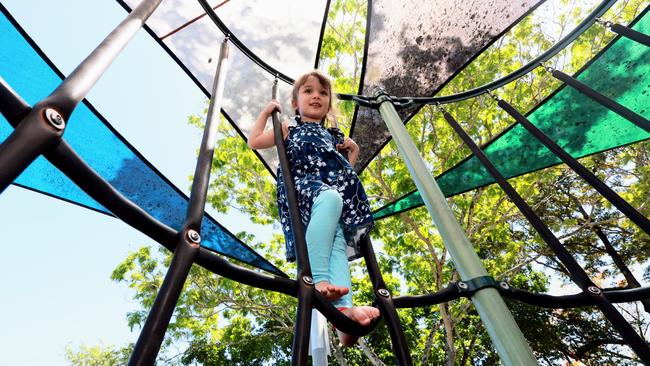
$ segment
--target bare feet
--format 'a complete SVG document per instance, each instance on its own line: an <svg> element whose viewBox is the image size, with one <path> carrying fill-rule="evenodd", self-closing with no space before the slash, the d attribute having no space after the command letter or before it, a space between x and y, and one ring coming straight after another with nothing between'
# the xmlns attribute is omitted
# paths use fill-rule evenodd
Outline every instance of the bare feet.
<svg viewBox="0 0 650 366"><path fill-rule="evenodd" d="M337 300L348 293L349 293L349 288L340 286L337 286L325 281L320 281L315 286L316 290L322 294L327 300L332 301Z"/></svg>
<svg viewBox="0 0 650 366"><path fill-rule="evenodd" d="M352 320L364 326L370 324L371 321L376 318L379 317L380 313L378 309L370 306L358 306L340 310ZM347 334L337 330L340 341L343 346L348 347L353 345L357 342L359 337L353 335Z"/></svg>

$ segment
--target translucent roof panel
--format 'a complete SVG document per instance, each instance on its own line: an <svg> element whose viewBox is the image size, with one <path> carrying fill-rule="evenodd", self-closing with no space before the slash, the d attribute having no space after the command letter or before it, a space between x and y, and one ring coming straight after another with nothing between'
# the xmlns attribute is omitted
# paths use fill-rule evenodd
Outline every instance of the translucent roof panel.
<svg viewBox="0 0 650 366"><path fill-rule="evenodd" d="M561 87L528 115L529 120L555 141L574 157L578 158L650 138L650 134L634 124L569 87ZM650 84L650 49L646 46L625 38L618 38L605 50L593 59L591 63L578 74L577 78L594 89L632 110L646 119L650 119ZM499 136L487 144L483 149L487 156L506 178L514 177L560 163L560 160L518 124L513 124ZM471 156L436 178L444 194L450 196L493 183L493 179L475 157ZM375 217L380 218L423 205L420 194L416 191L375 212ZM638 20L632 28L646 34L650 33L650 17L647 11Z"/></svg>
<svg viewBox="0 0 650 366"><path fill-rule="evenodd" d="M295 78L314 67L326 5L326 1L300 1L292 0L260 1L210 1L211 5L220 5L214 11L234 35L253 53L274 69L291 78ZM214 75L215 63L209 61L216 58L224 35L209 17L205 16L191 23L187 23L205 13L197 1L170 0L162 2L147 24L164 44L206 91L210 91ZM274 76L254 62L231 44L231 60L225 88L223 110L235 127L247 138L253 123L262 107L270 100ZM277 157L274 148L259 152L270 171L274 173L277 166ZM291 85L280 80L280 100L284 106L284 111L290 112L289 104ZM125 3L132 8L141 1L129 0ZM183 25L187 25L173 34L169 34Z"/></svg>
<svg viewBox="0 0 650 366"><path fill-rule="evenodd" d="M65 139L92 168L126 197L163 223L179 230L183 223L188 203L187 197L174 186L154 168L117 133L86 100L76 108L67 125ZM62 80L61 73L49 66L44 56L26 40L6 14L0 15L0 76L30 104L34 104L49 94ZM15 183L110 215L107 210L88 196L41 156L22 173ZM217 252L256 266L273 273L282 274L279 270L229 232L210 216L206 214L202 223L203 246ZM4 118L0 116L0 141L4 139L14 130Z"/></svg>
<svg viewBox="0 0 650 366"><path fill-rule="evenodd" d="M264 105L271 100L271 92L274 81L274 77L251 60L230 43L229 65L223 99L222 109L241 132L247 137L257 116ZM182 63L194 65L195 75L203 85L211 85L214 77L216 62L209 62L210 58L215 59L216 54L198 52L192 52L193 44L192 34L199 32L199 29L217 29L209 18L205 17L184 28L189 32L185 33L179 32L177 38L178 44L169 44L169 48L174 52ZM289 84L279 81L279 98L283 103L284 111L290 111L289 103L291 88ZM273 173L277 166L277 155L274 148L258 151ZM217 33L213 33L213 38L203 38L204 45L200 49L207 50L218 50L224 37Z"/></svg>
<svg viewBox="0 0 650 366"><path fill-rule="evenodd" d="M364 94L372 93L373 89L381 87L391 96L433 96L445 83L507 30L541 2L536 0L449 1L445 0L424 1L399 1L377 0L372 2L369 29L369 40L363 85ZM389 132L376 111L360 109L352 133L361 149L357 166L364 167L389 138ZM418 108L412 107L398 112L406 121Z"/></svg>
<svg viewBox="0 0 650 366"><path fill-rule="evenodd" d="M326 0L301 1L297 0L277 0L271 1L259 0L237 1L212 0L207 3L216 8L215 12L221 20L244 45L273 68L293 78L314 67L320 33L326 5ZM159 38L164 37L205 12L197 0L165 0L146 23ZM201 54L213 54L219 50L211 47L211 39L222 38L223 34L210 20L197 27L186 27L165 38L166 44L175 45L178 57L180 50ZM125 3L132 9L142 1L136 0L126 0ZM192 42L184 47L178 47L182 42ZM194 64L184 63L194 72Z"/></svg>

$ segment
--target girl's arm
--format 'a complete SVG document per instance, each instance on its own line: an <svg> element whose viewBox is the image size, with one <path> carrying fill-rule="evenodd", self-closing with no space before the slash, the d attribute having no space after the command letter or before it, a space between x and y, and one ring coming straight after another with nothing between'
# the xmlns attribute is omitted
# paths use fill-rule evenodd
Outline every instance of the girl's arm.
<svg viewBox="0 0 650 366"><path fill-rule="evenodd" d="M248 146L252 149L263 149L273 147L275 144L273 128L266 131L264 129L268 119L274 110L281 111L281 105L276 101L274 100L269 102L261 112L255 122L248 140ZM282 129L282 134L284 140L287 137L288 133L288 124L286 121L281 123Z"/></svg>

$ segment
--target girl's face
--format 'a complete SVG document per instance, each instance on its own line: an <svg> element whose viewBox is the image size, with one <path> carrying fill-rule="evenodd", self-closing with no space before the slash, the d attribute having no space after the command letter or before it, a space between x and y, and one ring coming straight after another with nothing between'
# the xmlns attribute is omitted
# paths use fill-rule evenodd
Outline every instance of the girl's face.
<svg viewBox="0 0 650 366"><path fill-rule="evenodd" d="M310 121L319 122L326 116L330 109L330 90L326 89L315 76L309 76L305 82L299 87L297 99L292 101L292 105L294 109L297 109L303 121Z"/></svg>

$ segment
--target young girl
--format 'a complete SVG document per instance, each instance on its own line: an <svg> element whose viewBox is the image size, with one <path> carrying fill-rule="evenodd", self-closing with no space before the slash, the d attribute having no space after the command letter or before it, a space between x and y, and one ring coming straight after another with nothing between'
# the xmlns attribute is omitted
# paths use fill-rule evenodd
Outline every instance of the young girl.
<svg viewBox="0 0 650 366"><path fill-rule="evenodd" d="M348 258L356 258L358 251L354 251L360 238L368 232L374 224L365 192L353 168L360 149L353 140L345 137L336 126L326 128L325 123L331 115L332 107L331 81L318 71L312 71L296 80L293 87L291 104L296 113L295 126L290 126L289 121L282 122L282 133L297 193L301 220L306 227L306 240L315 288L346 315L364 326L379 315L378 309L368 306L353 306ZM253 149L269 148L275 145L272 128L264 133L266 122L274 110L282 110L277 101L272 101L261 112L255 123L247 144ZM292 261L296 259L293 235L291 231L287 200L281 172L278 168L277 192L279 211L287 248L287 260ZM347 346L356 343L357 337L339 332L341 343ZM348 257L348 246L354 252Z"/></svg>

